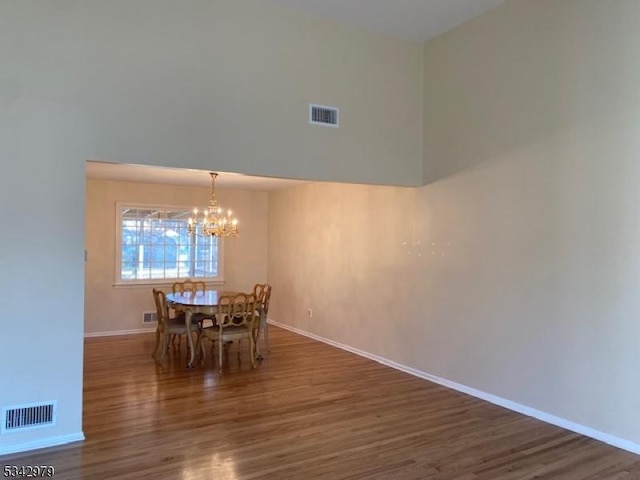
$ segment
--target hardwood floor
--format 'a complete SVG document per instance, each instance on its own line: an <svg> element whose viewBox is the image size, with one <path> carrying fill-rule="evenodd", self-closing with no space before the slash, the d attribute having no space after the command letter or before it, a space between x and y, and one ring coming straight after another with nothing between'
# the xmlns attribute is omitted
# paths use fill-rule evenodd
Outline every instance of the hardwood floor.
<svg viewBox="0 0 640 480"><path fill-rule="evenodd" d="M151 357L154 335L86 339L84 385L84 442L18 455L0 457L0 464L55 465L57 479L214 479L219 480L250 479L374 479L491 480L562 479L571 480L640 479L640 457L444 388L346 352L277 328L270 328L272 352L252 371L246 350L239 365L234 344L231 348L225 373L219 376L209 354L206 364L190 370L185 368L186 349L179 358L175 352L160 366Z"/></svg>

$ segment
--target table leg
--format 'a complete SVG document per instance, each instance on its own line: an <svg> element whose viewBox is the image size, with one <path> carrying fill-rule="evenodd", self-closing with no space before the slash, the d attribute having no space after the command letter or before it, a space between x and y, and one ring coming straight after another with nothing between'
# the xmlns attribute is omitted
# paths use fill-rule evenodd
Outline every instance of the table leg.
<svg viewBox="0 0 640 480"><path fill-rule="evenodd" d="M192 312L189 308L185 312L185 319L187 335L187 339L189 347L189 352L190 356L187 367L192 369L195 358L195 348L193 340L191 328L192 326Z"/></svg>

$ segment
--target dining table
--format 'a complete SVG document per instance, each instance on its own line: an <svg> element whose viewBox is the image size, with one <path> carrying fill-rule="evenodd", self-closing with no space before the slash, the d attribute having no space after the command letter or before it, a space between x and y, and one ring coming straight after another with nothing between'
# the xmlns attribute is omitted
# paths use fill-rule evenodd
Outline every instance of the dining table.
<svg viewBox="0 0 640 480"><path fill-rule="evenodd" d="M224 296L235 295L239 292L212 289L203 291L178 293L170 293L166 294L166 298L168 306L178 312L184 312L185 322L190 355L187 365L191 369L193 366L196 354L195 346L192 334L195 330L192 318L194 314L201 314L205 317L209 317L213 319L218 310L219 299Z"/></svg>

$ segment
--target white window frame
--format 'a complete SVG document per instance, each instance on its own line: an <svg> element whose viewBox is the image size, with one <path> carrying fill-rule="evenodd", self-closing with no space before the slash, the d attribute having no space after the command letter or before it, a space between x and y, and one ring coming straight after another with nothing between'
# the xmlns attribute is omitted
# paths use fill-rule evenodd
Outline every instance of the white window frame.
<svg viewBox="0 0 640 480"><path fill-rule="evenodd" d="M114 287L135 287L156 286L160 285L164 286L173 284L175 282L183 281L187 278L178 278L127 280L121 279L122 243L121 235L122 217L122 211L127 208L138 209L176 210L192 211L193 207L178 205L120 202L116 202L115 215L115 262ZM218 242L218 276L214 277L189 277L191 278L203 281L208 285L224 285L224 239L219 237Z"/></svg>

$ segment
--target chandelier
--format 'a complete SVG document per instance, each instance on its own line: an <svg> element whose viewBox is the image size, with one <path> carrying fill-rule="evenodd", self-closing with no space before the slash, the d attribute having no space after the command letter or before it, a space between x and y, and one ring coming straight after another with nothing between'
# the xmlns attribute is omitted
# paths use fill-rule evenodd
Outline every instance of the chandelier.
<svg viewBox="0 0 640 480"><path fill-rule="evenodd" d="M231 210L224 211L217 203L215 195L215 180L218 174L212 172L210 173L212 181L210 201L208 207L204 210L202 218L198 219L198 209L194 207L193 216L188 219L188 228L189 234L194 234L199 231L204 235L216 236L217 237L238 236L238 220L233 215Z"/></svg>

